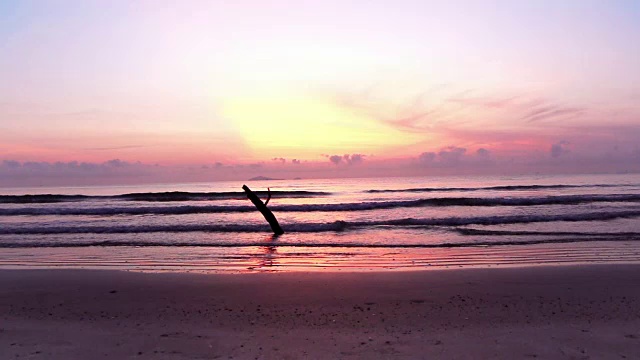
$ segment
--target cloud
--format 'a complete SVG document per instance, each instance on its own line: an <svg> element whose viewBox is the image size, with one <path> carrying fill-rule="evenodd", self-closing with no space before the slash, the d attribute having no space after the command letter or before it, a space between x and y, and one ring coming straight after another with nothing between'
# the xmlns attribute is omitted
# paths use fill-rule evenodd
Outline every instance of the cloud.
<svg viewBox="0 0 640 360"><path fill-rule="evenodd" d="M443 97L438 93L443 90L443 85L439 84L430 89L419 91L415 93L406 93L399 98L392 99L387 96L387 86L379 86L368 87L365 91L348 93L340 92L332 92L329 97L340 107L376 120L381 123L408 133L421 133L430 128L434 123L451 116L451 111L443 103L433 100Z"/></svg>
<svg viewBox="0 0 640 360"><path fill-rule="evenodd" d="M476 155L481 158L487 158L491 156L491 152L488 150L484 148L480 148L476 150Z"/></svg>
<svg viewBox="0 0 640 360"><path fill-rule="evenodd" d="M110 160L104 163L104 165L114 167L125 167L131 165L127 162L123 161L119 159L112 159L114 160Z"/></svg>
<svg viewBox="0 0 640 360"><path fill-rule="evenodd" d="M448 166L456 164L461 162L466 153L467 149L465 148L453 146L449 146L444 148L437 152L425 152L421 153L418 157L418 163L422 165L429 165Z"/></svg>
<svg viewBox="0 0 640 360"><path fill-rule="evenodd" d="M81 162L77 161L39 162L32 161L22 162L8 159L0 161L0 187L63 186L73 186L119 184L167 183L200 182L216 180L229 180L246 179L256 176L256 171L264 172L265 176L294 177L294 171L283 176L283 167L278 163L265 163L259 162L243 164L224 164L218 161L212 164L170 165L147 164L139 162L132 162L116 159L103 162ZM297 165L298 171L307 171L306 165Z"/></svg>
<svg viewBox="0 0 640 360"><path fill-rule="evenodd" d="M333 156L329 156L329 161L336 165L340 164L342 161L342 156L336 155L331 155Z"/></svg>
<svg viewBox="0 0 640 360"><path fill-rule="evenodd" d="M554 104L542 104L538 106L535 106L525 114L522 118L525 122L530 123L548 119L562 117L562 118L578 116L584 113L587 109L580 107L571 107Z"/></svg>
<svg viewBox="0 0 640 360"><path fill-rule="evenodd" d="M434 162L437 156L438 155L434 152L422 152L418 157L418 159L419 163L424 164L430 164Z"/></svg>
<svg viewBox="0 0 640 360"><path fill-rule="evenodd" d="M296 159L292 159L292 164L297 165L298 165L302 162L300 160Z"/></svg>
<svg viewBox="0 0 640 360"><path fill-rule="evenodd" d="M401 129L409 131L417 131L419 132L424 131L425 125L420 122L428 118L437 114L437 110L427 110L422 112L416 113L397 118L385 120L388 124Z"/></svg>
<svg viewBox="0 0 640 360"><path fill-rule="evenodd" d="M362 163L364 161L365 155L359 154L352 154L350 158L347 157L347 155L345 155L348 164L352 164L354 165Z"/></svg>
<svg viewBox="0 0 640 360"><path fill-rule="evenodd" d="M271 159L273 161L278 161L284 164L286 161L286 159L281 157L277 158L279 157L276 157Z"/></svg>
<svg viewBox="0 0 640 360"><path fill-rule="evenodd" d="M144 177L152 177L157 170L155 166L143 164L139 162L129 162L118 159L114 159L100 163L94 163L73 161L65 162L36 162L32 161L22 162L11 160L5 160L0 163L0 185L7 186L27 186L49 184L96 184L109 182L117 178L127 181Z"/></svg>
<svg viewBox="0 0 640 360"><path fill-rule="evenodd" d="M328 156L330 162L334 164L334 165L338 165L342 163L344 163L348 165L354 165L361 164L364 160L366 155L360 154L345 154L341 156L340 155L336 155Z"/></svg>
<svg viewBox="0 0 640 360"><path fill-rule="evenodd" d="M21 165L21 163L17 161L11 160L4 160L1 167L4 167L10 169L16 169L20 167Z"/></svg>
<svg viewBox="0 0 640 360"><path fill-rule="evenodd" d="M448 101L469 107L481 107L489 110L493 110L495 115L500 110L524 112L521 118L524 122L531 123L543 120L555 118L568 118L578 116L584 114L588 109L584 107L564 105L544 99L536 98L528 98L525 96L517 96L492 97L488 96L466 97L457 97L449 98Z"/></svg>
<svg viewBox="0 0 640 360"><path fill-rule="evenodd" d="M455 96L447 99L447 101L458 104L466 106L482 107L494 109L507 108L513 106L518 98L518 96L500 97L478 96L474 97L460 96Z"/></svg>
<svg viewBox="0 0 640 360"><path fill-rule="evenodd" d="M85 148L84 150L91 151L104 151L117 150L134 149L139 148L143 148L146 146L140 145L127 145L125 146L104 147L89 148Z"/></svg>
<svg viewBox="0 0 640 360"><path fill-rule="evenodd" d="M550 153L553 158L557 158L563 155L570 153L570 150L567 148L570 143L564 140L559 142L551 145Z"/></svg>
<svg viewBox="0 0 640 360"><path fill-rule="evenodd" d="M459 162L462 157L465 153L467 149L460 147L450 146L439 151L438 156L440 161L444 163L455 163Z"/></svg>
<svg viewBox="0 0 640 360"><path fill-rule="evenodd" d="M121 171L125 169L141 168L149 165L144 165L138 162L134 163L129 162L118 159L113 159L100 163L93 163L73 161L67 162L56 162L52 163L46 162L31 162L33 161L22 162L11 160L4 160L0 165L0 172L23 173L30 173L54 174L60 174L64 172L71 173L86 173L90 172L97 173L107 173Z"/></svg>

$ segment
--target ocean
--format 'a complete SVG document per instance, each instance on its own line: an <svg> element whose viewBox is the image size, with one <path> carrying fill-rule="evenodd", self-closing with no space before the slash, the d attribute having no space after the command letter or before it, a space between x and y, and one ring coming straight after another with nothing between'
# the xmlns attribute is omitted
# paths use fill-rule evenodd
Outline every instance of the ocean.
<svg viewBox="0 0 640 360"><path fill-rule="evenodd" d="M124 186L12 188L0 189L0 268L73 268L151 271L240 272L278 271L344 271L439 269L455 267L486 267L610 262L632 263L640 261L640 174L620 174L616 175L491 176L277 180ZM274 236L265 220L241 190L244 183L265 200L267 187L272 190L269 205L285 232L284 236Z"/></svg>

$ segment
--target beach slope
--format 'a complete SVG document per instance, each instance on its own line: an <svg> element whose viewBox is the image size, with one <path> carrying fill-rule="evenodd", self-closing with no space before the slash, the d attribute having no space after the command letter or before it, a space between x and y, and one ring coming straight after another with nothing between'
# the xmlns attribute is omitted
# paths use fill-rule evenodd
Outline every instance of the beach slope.
<svg viewBox="0 0 640 360"><path fill-rule="evenodd" d="M78 359L82 358L177 359L228 358L250 359L419 358L518 358L615 359L640 357L640 265L592 265L574 266L446 270L416 272L225 274L150 274L115 271L61 270L0 270L0 358Z"/></svg>

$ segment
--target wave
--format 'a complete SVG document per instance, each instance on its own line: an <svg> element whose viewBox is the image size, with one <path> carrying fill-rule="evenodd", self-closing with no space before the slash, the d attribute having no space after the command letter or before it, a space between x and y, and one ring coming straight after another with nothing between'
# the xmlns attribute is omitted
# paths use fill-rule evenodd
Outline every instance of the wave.
<svg viewBox="0 0 640 360"><path fill-rule="evenodd" d="M596 212L555 215L522 215L500 216L456 217L421 219L412 218L372 221L338 221L326 223L282 223L282 227L288 232L292 233L319 232L336 232L357 229L379 227L427 227L444 226L451 227L469 225L491 225L563 221L570 222L611 220L615 219L640 217L640 210L629 210L631 211ZM153 233L216 232L270 232L268 225L240 224L175 224L171 225L146 225L124 226L74 226L6 227L0 228L0 235L42 235L83 233L106 234L139 233Z"/></svg>
<svg viewBox="0 0 640 360"><path fill-rule="evenodd" d="M6 204L9 203L48 203L69 202L85 200L93 198L91 196L83 195L67 195L45 194L38 194L36 195L0 195L0 203Z"/></svg>
<svg viewBox="0 0 640 360"><path fill-rule="evenodd" d="M52 194L0 195L0 204L14 203L18 204L39 203L56 203L73 202L89 200L117 200L147 202L167 202L200 201L238 199L246 199L246 194L240 191L218 192L194 192L171 191L167 192L154 192L132 193L113 195L90 195L76 194L72 195ZM607 188L636 186L640 185L623 184L619 185L607 184L579 185L569 185L558 184L554 185L508 185L481 187L452 187L430 188L386 189L372 189L363 191L367 193L391 193L414 192L447 192L454 191L467 192L487 190L509 191L514 190L533 190L556 189L587 188ZM297 198L323 196L331 195L331 192L294 190L287 190L279 191L271 191L272 196L280 198ZM267 191L254 191L257 195L262 197L267 196Z"/></svg>
<svg viewBox="0 0 640 360"><path fill-rule="evenodd" d="M6 241L0 242L0 248L55 248L102 247L209 247L213 248L262 247L293 247L316 248L467 248L497 246L508 246L589 242L640 241L640 234L635 233L633 237L620 238L605 236L575 237L566 237L510 241L480 241L457 243L450 242L421 244L413 243L403 243L385 244L375 243L371 244L355 242L328 243L311 243L289 242L277 240L269 242L222 242L188 241L160 241L156 240L142 241L94 240L67 242L56 242L36 241L32 242Z"/></svg>
<svg viewBox="0 0 640 360"><path fill-rule="evenodd" d="M0 203L16 203L20 204L27 203L50 203L73 202L88 200L118 200L148 202L169 202L192 201L222 200L235 199L245 199L247 195L243 192L187 192L173 191L175 192L141 193L132 193L116 195L102 196L78 195L42 194L14 195L0 195ZM303 191L271 191L272 196L280 198L290 198L311 197L329 195L331 194L327 192ZM259 196L267 196L267 191L253 191Z"/></svg>
<svg viewBox="0 0 640 360"><path fill-rule="evenodd" d="M582 185L572 185L557 184L553 185L506 185L482 187L452 187L430 188L419 188L397 189L376 189L366 190L367 193L385 193L408 192L443 192L458 191L462 192L469 191L481 191L485 190L507 191L530 190L561 189L584 188L610 188L615 187L636 186L638 185L622 185L604 184Z"/></svg>
<svg viewBox="0 0 640 360"><path fill-rule="evenodd" d="M453 230L461 235L476 236L553 236L586 236L591 237L596 236L619 237L632 237L639 236L639 233L631 232L563 232L543 231L497 230L489 230L469 228L457 228Z"/></svg>
<svg viewBox="0 0 640 360"><path fill-rule="evenodd" d="M600 202L640 202L640 194L613 194L611 195L576 195L533 197L503 198L474 198L466 197L444 198L432 198L413 200L386 201L351 203L270 205L270 209L277 212L339 212L375 210L396 208L462 206L479 206L483 207L494 206L528 206L551 205L571 205ZM211 205L202 206L188 205L180 206L166 206L156 207L152 206L136 207L127 206L117 207L87 208L18 208L0 209L0 216L28 215L32 216L45 215L94 215L98 216L119 215L174 215L220 213L238 213L255 211L255 207L248 205L229 206Z"/></svg>
<svg viewBox="0 0 640 360"><path fill-rule="evenodd" d="M120 215L174 215L197 214L222 213L238 213L255 211L255 207L251 206L220 206L216 205L202 206L197 206L186 205L182 206L168 206L156 207L152 206L136 207L117 207L89 208L30 208L0 209L0 216L7 216L26 215L31 216L54 215L93 215L97 216Z"/></svg>

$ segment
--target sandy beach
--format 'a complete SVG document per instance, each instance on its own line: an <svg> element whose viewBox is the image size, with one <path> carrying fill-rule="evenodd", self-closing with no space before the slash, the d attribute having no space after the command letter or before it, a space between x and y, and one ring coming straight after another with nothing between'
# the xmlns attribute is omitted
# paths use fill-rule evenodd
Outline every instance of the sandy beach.
<svg viewBox="0 0 640 360"><path fill-rule="evenodd" d="M461 358L631 359L640 357L640 265L592 265L572 266L445 270L415 272L303 273L204 275L172 273L154 274L117 271L61 270L0 270L0 358L84 359L95 358L201 359L218 358L256 359L411 358Z"/></svg>

